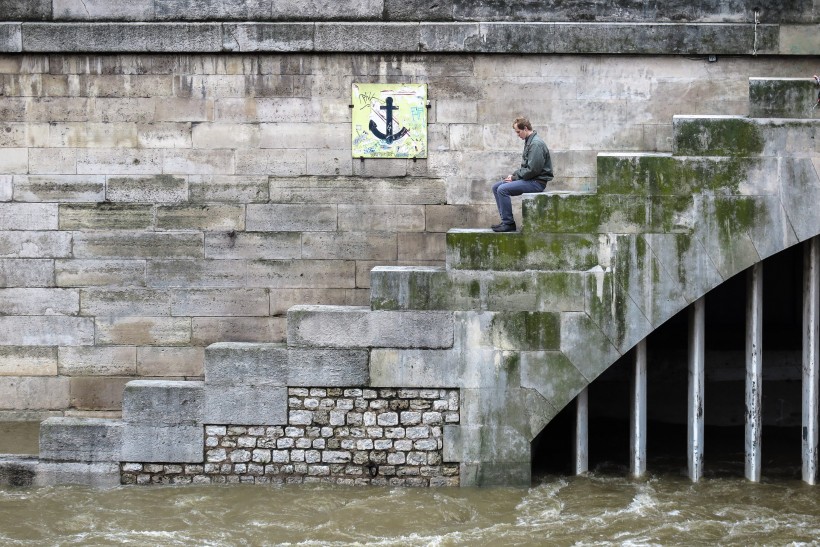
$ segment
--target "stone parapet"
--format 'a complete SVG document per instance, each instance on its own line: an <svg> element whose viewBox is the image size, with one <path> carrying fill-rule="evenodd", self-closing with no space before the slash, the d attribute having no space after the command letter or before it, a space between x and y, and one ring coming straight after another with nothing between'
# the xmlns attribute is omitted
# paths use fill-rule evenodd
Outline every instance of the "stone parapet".
<svg viewBox="0 0 820 547"><path fill-rule="evenodd" d="M29 22L4 24L0 37L0 51L19 52L175 52L184 53L247 52L341 52L589 54L718 55L792 55L803 51L799 44L806 39L793 30L782 37L778 24L729 23L525 22L345 22L341 21L308 23L280 22L220 23L210 22Z"/></svg>
<svg viewBox="0 0 820 547"><path fill-rule="evenodd" d="M85 418L53 417L42 421L40 427L39 456L41 460L81 462L117 462L121 460L122 445L123 421L97 418Z"/></svg>

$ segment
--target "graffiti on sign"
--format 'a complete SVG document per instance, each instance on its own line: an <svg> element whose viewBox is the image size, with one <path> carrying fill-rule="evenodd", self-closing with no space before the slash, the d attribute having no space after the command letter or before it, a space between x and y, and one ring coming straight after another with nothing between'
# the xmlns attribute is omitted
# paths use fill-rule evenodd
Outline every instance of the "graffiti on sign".
<svg viewBox="0 0 820 547"><path fill-rule="evenodd" d="M427 158L427 84L373 84L353 83L352 88L352 154L354 158Z"/></svg>

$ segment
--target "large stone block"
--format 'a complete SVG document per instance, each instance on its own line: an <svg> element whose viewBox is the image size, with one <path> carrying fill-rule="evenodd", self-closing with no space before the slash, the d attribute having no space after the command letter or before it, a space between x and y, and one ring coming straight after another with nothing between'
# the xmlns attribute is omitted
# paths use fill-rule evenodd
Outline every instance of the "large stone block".
<svg viewBox="0 0 820 547"><path fill-rule="evenodd" d="M0 52L22 52L22 38L21 25L18 23L4 23L0 25Z"/></svg>
<svg viewBox="0 0 820 547"><path fill-rule="evenodd" d="M2 148L0 151L0 171L7 174L26 174L28 171L29 155L27 148Z"/></svg>
<svg viewBox="0 0 820 547"><path fill-rule="evenodd" d="M288 344L292 347L325 347L358 348L372 347L421 348L447 348L453 345L453 318L449 312L378 312L371 312L367 307L311 306L293 306L288 312Z"/></svg>
<svg viewBox="0 0 820 547"><path fill-rule="evenodd" d="M27 316L48 315L77 315L79 311L79 291L71 289L37 288L0 288L0 315L23 315Z"/></svg>
<svg viewBox="0 0 820 547"><path fill-rule="evenodd" d="M132 346L122 346L104 347L90 346L88 347L61 347L58 352L59 368L61 374L72 376L133 376L137 373L136 360L137 349Z"/></svg>
<svg viewBox="0 0 820 547"><path fill-rule="evenodd" d="M312 51L314 47L314 25L310 23L242 23L238 24L224 24L223 29L223 46L226 51L240 52L263 51L273 52L277 51L288 52ZM291 3L281 3L286 5Z"/></svg>
<svg viewBox="0 0 820 547"><path fill-rule="evenodd" d="M203 416L204 382L198 381L131 380L125 387L123 394L123 419L127 424L164 426L193 425L202 423Z"/></svg>
<svg viewBox="0 0 820 547"><path fill-rule="evenodd" d="M247 231L268 231L272 232L293 231L335 231L337 227L337 207L333 205L311 205L273 203L275 204L248 204L247 209Z"/></svg>
<svg viewBox="0 0 820 547"><path fill-rule="evenodd" d="M764 78L754 77L749 79L749 116L753 118L811 118L820 116L815 107L817 100L817 86L812 78Z"/></svg>
<svg viewBox="0 0 820 547"><path fill-rule="evenodd" d="M0 376L57 376L57 348L51 347L9 346L0 346Z"/></svg>
<svg viewBox="0 0 820 547"><path fill-rule="evenodd" d="M81 290L82 299L81 314L85 316L105 316L110 317L143 315L148 316L170 316L170 307L171 293L167 291L134 288L126 289L91 288Z"/></svg>
<svg viewBox="0 0 820 547"><path fill-rule="evenodd" d="M0 203L0 230L57 230L57 204L9 203Z"/></svg>
<svg viewBox="0 0 820 547"><path fill-rule="evenodd" d="M73 21L82 20L109 20L132 21L149 21L153 19L154 13L154 0L133 0L112 2L108 0L53 0L53 19Z"/></svg>
<svg viewBox="0 0 820 547"><path fill-rule="evenodd" d="M320 52L371 51L398 52L411 52L418 51L420 39L418 24L406 23L387 24L383 23L315 23L315 50Z"/></svg>
<svg viewBox="0 0 820 547"><path fill-rule="evenodd" d="M114 286L125 286L140 287L145 285L146 260L99 260L68 259L64 260L55 260L53 266L55 270L52 277L56 280L57 286L66 287Z"/></svg>
<svg viewBox="0 0 820 547"><path fill-rule="evenodd" d="M94 320L95 338L95 343L99 345L138 345L179 346L191 344L192 334L191 318L155 317L136 317L98 317Z"/></svg>
<svg viewBox="0 0 820 547"><path fill-rule="evenodd" d="M300 348L292 348L288 351L287 386L364 386L370 384L369 361L369 352L364 350L308 349Z"/></svg>
<svg viewBox="0 0 820 547"><path fill-rule="evenodd" d="M122 460L129 462L198 463L203 461L204 437L204 425L155 425L135 423L126 423L123 432Z"/></svg>
<svg viewBox="0 0 820 547"><path fill-rule="evenodd" d="M161 206L156 208L156 230L186 230L209 231L220 231L245 230L245 209L243 205L193 205Z"/></svg>
<svg viewBox="0 0 820 547"><path fill-rule="evenodd" d="M119 462L121 458L123 421L94 418L51 417L40 423L39 457L43 460L83 462Z"/></svg>
<svg viewBox="0 0 820 547"><path fill-rule="evenodd" d="M137 349L136 370L140 376L161 377L201 377L204 372L204 358L205 350L201 347L142 347Z"/></svg>
<svg viewBox="0 0 820 547"><path fill-rule="evenodd" d="M93 463L73 462L63 462L41 461L36 466L36 474L34 478L34 486L78 485L96 488L114 488L120 485L120 468L119 463L111 462L97 462Z"/></svg>
<svg viewBox="0 0 820 547"><path fill-rule="evenodd" d="M0 410L34 410L63 409L69 407L69 383L68 378L62 377L0 377Z"/></svg>
<svg viewBox="0 0 820 547"><path fill-rule="evenodd" d="M188 177L189 195L190 201L194 203L205 202L254 203L267 202L269 194L267 176L261 175L238 176L216 175L192 175Z"/></svg>
<svg viewBox="0 0 820 547"><path fill-rule="evenodd" d="M269 18L273 0L154 0L154 14L157 20L175 21L180 20L238 20L247 19L256 20Z"/></svg>
<svg viewBox="0 0 820 547"><path fill-rule="evenodd" d="M444 387L458 387L462 385L461 376L462 368L458 356L452 350L424 350L408 349L404 350L386 349L373 349L370 353L370 385L377 387L389 387L396 386L426 388Z"/></svg>
<svg viewBox="0 0 820 547"><path fill-rule="evenodd" d="M97 203L93 204L61 204L59 208L59 229L64 230L112 230L116 229L129 230L147 230L153 226L153 207L149 205L116 204L108 203Z"/></svg>
<svg viewBox="0 0 820 547"><path fill-rule="evenodd" d="M9 487L29 487L34 485L37 469L38 461L37 457L32 456L0 455L0 486Z"/></svg>
<svg viewBox="0 0 820 547"><path fill-rule="evenodd" d="M72 52L218 52L222 49L221 25L213 23L167 23L163 24L123 23L30 23L24 27L22 40L23 50L29 52L49 52L53 51Z"/></svg>
<svg viewBox="0 0 820 547"><path fill-rule="evenodd" d="M92 376L88 377L76 376L69 379L70 385L71 407L81 410L98 411L102 410L113 411L120 411L122 404L124 387L133 377L122 377Z"/></svg>
<svg viewBox="0 0 820 547"><path fill-rule="evenodd" d="M18 200L30 202L99 202L105 200L105 177L101 175L32 175L22 176L15 177L15 195Z"/></svg>
<svg viewBox="0 0 820 547"><path fill-rule="evenodd" d="M308 259L356 259L388 261L397 259L397 235L389 232L368 232L356 231L354 232L307 232L302 235L302 257Z"/></svg>
<svg viewBox="0 0 820 547"><path fill-rule="evenodd" d="M203 246L203 235L194 233L163 233L128 231L123 230L116 232L78 232L74 238L73 257L88 259L115 258L129 259L140 258L200 258L204 255Z"/></svg>
<svg viewBox="0 0 820 547"><path fill-rule="evenodd" d="M342 0L334 3L321 4L311 1L282 2L278 1L273 1L271 15L272 19L295 20L372 20L381 18L383 13L383 0Z"/></svg>
<svg viewBox="0 0 820 547"><path fill-rule="evenodd" d="M355 262L343 260L153 260L148 263L148 285L155 287L184 287L197 288L234 287L238 286L276 289L287 288L355 288Z"/></svg>
<svg viewBox="0 0 820 547"><path fill-rule="evenodd" d="M54 286L55 274L55 261L47 259L4 259L0 258L0 286L9 288L14 287L49 287Z"/></svg>
<svg viewBox="0 0 820 547"><path fill-rule="evenodd" d="M35 346L84 346L93 344L94 330L93 319L87 318L60 316L0 316L0 345Z"/></svg>
<svg viewBox="0 0 820 547"><path fill-rule="evenodd" d="M298 232L210 232L205 234L205 257L211 259L247 259L251 260L262 259L287 259L302 258L302 248L301 244L302 234Z"/></svg>
<svg viewBox="0 0 820 547"><path fill-rule="evenodd" d="M200 318L195 317L192 321L192 344L199 346L205 346L227 340L239 342L265 343L280 342L284 341L286 328L284 317L213 317Z"/></svg>
<svg viewBox="0 0 820 547"><path fill-rule="evenodd" d="M204 417L205 423L218 424L229 424L282 425L287 423L287 388L268 385L226 385L212 386L208 385L205 391L205 406Z"/></svg>
<svg viewBox="0 0 820 547"><path fill-rule="evenodd" d="M282 344L266 344L225 342L212 344L206 348L205 359L205 381L206 387L211 387L230 386L250 385L255 386L288 386L288 351L286 346Z"/></svg>
<svg viewBox="0 0 820 547"><path fill-rule="evenodd" d="M300 177L307 174L307 154L305 150L293 149L258 149L253 151L239 150L235 153L237 175L267 175L277 177ZM288 178L288 182L293 182L293 178Z"/></svg>
<svg viewBox="0 0 820 547"><path fill-rule="evenodd" d="M239 288L233 289L193 290L174 291L171 296L171 314L175 316L195 316L200 317L211 316L215 317L236 316L260 316L265 317L269 315L269 290L260 288L251 289Z"/></svg>

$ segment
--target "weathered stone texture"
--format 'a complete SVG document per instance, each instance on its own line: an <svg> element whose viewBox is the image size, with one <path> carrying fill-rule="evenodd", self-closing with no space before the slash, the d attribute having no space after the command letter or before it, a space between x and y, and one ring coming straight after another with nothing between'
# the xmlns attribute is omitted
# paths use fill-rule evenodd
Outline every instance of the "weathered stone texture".
<svg viewBox="0 0 820 547"><path fill-rule="evenodd" d="M221 26L213 23L197 23L137 24L100 23L96 24L80 23L31 23L26 26L23 36L23 49L30 52L69 51L88 52L126 52L133 51L164 52L186 51L195 52L218 52L222 49Z"/></svg>

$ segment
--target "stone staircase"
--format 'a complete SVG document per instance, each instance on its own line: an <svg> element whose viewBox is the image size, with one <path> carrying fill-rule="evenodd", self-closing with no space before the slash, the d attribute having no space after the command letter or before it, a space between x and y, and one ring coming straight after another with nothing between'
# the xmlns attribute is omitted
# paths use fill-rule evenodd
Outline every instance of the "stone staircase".
<svg viewBox="0 0 820 547"><path fill-rule="evenodd" d="M376 267L371 272L371 307L295 306L288 311L288 344L215 344L206 349L205 382L131 381L125 389L122 420L51 418L42 423L40 461L16 462L39 483L200 482L243 482L306 482L323 480L348 484L393 484L530 485L531 441L583 388L658 326L727 279L771 255L820 233L820 177L820 129L813 81L750 79L750 111L753 116L675 116L672 153L599 154L596 193L549 192L523 196L521 233L497 233L487 230L451 230L447 235L446 267ZM228 446L237 461L216 461L210 456L228 437L255 443L246 450Z"/></svg>

